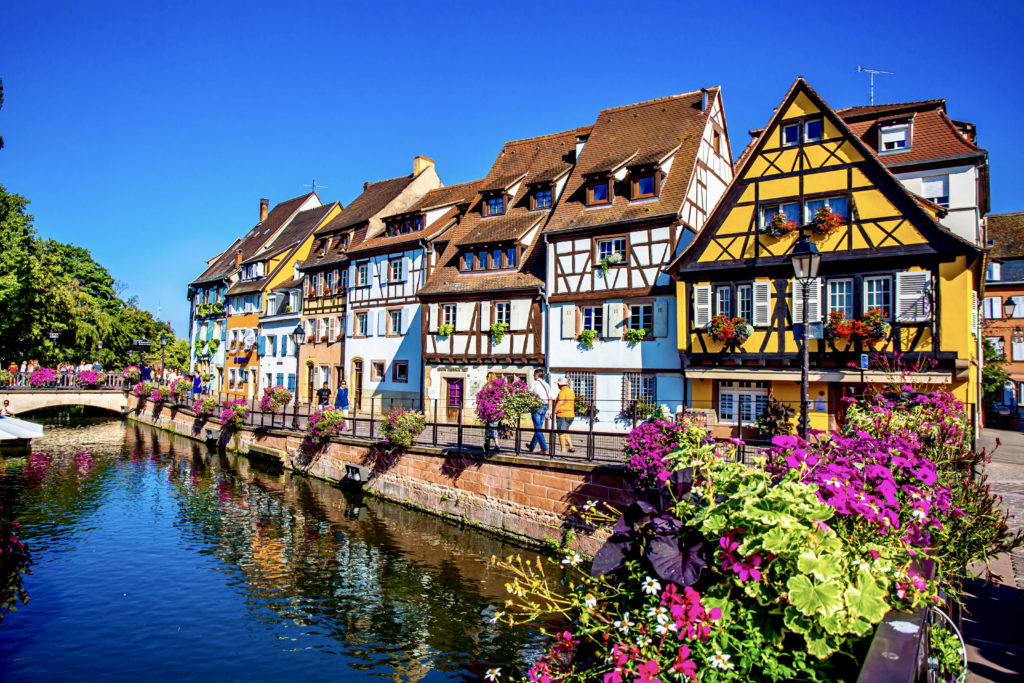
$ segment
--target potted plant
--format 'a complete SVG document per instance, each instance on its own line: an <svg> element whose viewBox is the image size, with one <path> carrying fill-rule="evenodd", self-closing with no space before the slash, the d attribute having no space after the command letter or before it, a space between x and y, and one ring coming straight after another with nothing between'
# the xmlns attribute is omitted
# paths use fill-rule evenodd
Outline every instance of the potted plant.
<svg viewBox="0 0 1024 683"><path fill-rule="evenodd" d="M326 334L324 334L319 337L320 342L327 342L328 340L328 335Z"/></svg>
<svg viewBox="0 0 1024 683"><path fill-rule="evenodd" d="M889 322L885 320L886 315L884 310L879 308L874 308L868 310L860 320L861 326L859 330L860 337L867 343L875 343L888 337L891 330L891 326Z"/></svg>
<svg viewBox="0 0 1024 683"><path fill-rule="evenodd" d="M307 424L306 438L314 447L322 447L333 437L339 435L345 426L344 416L340 410L329 409L315 411L309 418Z"/></svg>
<svg viewBox="0 0 1024 683"><path fill-rule="evenodd" d="M647 335L649 331L645 328L627 328L625 331L625 338L631 346L641 342Z"/></svg>
<svg viewBox="0 0 1024 683"><path fill-rule="evenodd" d="M0 369L0 386L9 386L13 380L14 376L9 370L5 369Z"/></svg>
<svg viewBox="0 0 1024 683"><path fill-rule="evenodd" d="M789 221L784 213L776 213L761 229L762 233L778 239L796 230L798 226L794 221Z"/></svg>
<svg viewBox="0 0 1024 683"><path fill-rule="evenodd" d="M577 393L575 396L574 409L575 415L579 417L589 418L594 417L595 419L598 412L594 406L593 402L587 400Z"/></svg>
<svg viewBox="0 0 1024 683"><path fill-rule="evenodd" d="M594 343L596 336L596 330L584 329L580 331L579 339L580 345L585 349L589 350L593 349Z"/></svg>
<svg viewBox="0 0 1024 683"><path fill-rule="evenodd" d="M789 420L796 414L793 410L775 398L773 393L770 389L765 407L761 413L756 419L756 426L761 437L771 437L791 433L793 427Z"/></svg>
<svg viewBox="0 0 1024 683"><path fill-rule="evenodd" d="M425 427L425 415L421 412L398 408L385 413L385 418L381 426L382 444L387 450L396 451L410 447Z"/></svg>
<svg viewBox="0 0 1024 683"><path fill-rule="evenodd" d="M508 328L508 325L504 323L492 323L490 326L490 333L492 344L495 345L500 344L503 339Z"/></svg>
<svg viewBox="0 0 1024 683"><path fill-rule="evenodd" d="M605 277L610 267L623 261L623 255L619 252L614 252L600 259L599 265L601 270L602 277Z"/></svg>
<svg viewBox="0 0 1024 683"><path fill-rule="evenodd" d="M336 335L335 340L337 342L342 342L344 338L344 334L340 333Z"/></svg>
<svg viewBox="0 0 1024 683"><path fill-rule="evenodd" d="M454 325L450 324L442 324L438 327L437 334L439 337L446 338L450 336L454 330Z"/></svg>
<svg viewBox="0 0 1024 683"><path fill-rule="evenodd" d="M276 414L281 412L287 404L291 401L293 396L291 392L281 385L266 389L260 403L260 407L263 412L270 412Z"/></svg>
<svg viewBox="0 0 1024 683"><path fill-rule="evenodd" d="M745 318L733 318L723 315L716 315L711 320L708 327L709 335L715 340L731 346L740 346L753 334L753 328Z"/></svg>
<svg viewBox="0 0 1024 683"><path fill-rule="evenodd" d="M216 409L217 405L216 398L210 395L206 395L195 400L193 404L193 410L198 417L205 419L212 415Z"/></svg>
<svg viewBox="0 0 1024 683"><path fill-rule="evenodd" d="M221 414L221 423L223 428L228 429L237 429L243 426L248 415L248 409L244 400L240 399L236 399L227 402Z"/></svg>
<svg viewBox="0 0 1024 683"><path fill-rule="evenodd" d="M824 207L816 211L810 222L810 226L813 232L817 234L827 235L833 233L843 225L845 218L831 211L830 207Z"/></svg>

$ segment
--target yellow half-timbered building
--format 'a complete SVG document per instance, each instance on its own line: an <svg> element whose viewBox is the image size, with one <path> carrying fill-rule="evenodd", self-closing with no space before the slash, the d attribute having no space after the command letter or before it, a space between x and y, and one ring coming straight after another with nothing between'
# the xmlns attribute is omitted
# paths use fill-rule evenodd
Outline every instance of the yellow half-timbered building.
<svg viewBox="0 0 1024 683"><path fill-rule="evenodd" d="M771 394L799 413L800 399L803 287L795 280L791 254L800 236L806 234L822 253L818 277L806 288L809 343L809 428L833 428L847 394L858 393L864 385L911 379L916 384L945 384L965 403L978 404L978 292L984 253L947 230L938 222L945 209L910 193L803 79L797 79L765 128L741 156L732 183L696 238L668 268L676 281L680 358L692 408L706 410L724 432L736 432L738 424L752 426ZM919 372L901 378L891 368L918 364ZM862 354L869 354L868 368L862 371Z"/></svg>

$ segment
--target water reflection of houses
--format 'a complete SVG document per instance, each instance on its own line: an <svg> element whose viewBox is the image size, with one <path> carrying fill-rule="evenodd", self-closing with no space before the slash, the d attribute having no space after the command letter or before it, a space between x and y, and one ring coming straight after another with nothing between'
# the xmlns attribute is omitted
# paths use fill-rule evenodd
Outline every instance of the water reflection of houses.
<svg viewBox="0 0 1024 683"><path fill-rule="evenodd" d="M198 443L161 433L156 451L170 456L168 472L181 504L184 527L209 546L249 597L248 602L262 623L300 629L307 646L329 650L338 646L355 668L388 669L386 676L399 680L419 680L435 668L466 668L473 659L507 662L519 660L521 651L539 638L535 632L491 625L487 617L506 599L504 584L510 577L489 564L490 557L523 551L494 537L460 529L437 518L343 491L326 483L287 473L273 473L237 456L206 452Z"/></svg>

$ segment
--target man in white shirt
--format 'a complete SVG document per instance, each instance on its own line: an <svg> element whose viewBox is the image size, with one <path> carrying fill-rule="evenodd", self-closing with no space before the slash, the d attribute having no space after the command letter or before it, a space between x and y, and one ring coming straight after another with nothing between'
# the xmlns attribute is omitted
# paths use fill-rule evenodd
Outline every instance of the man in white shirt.
<svg viewBox="0 0 1024 683"><path fill-rule="evenodd" d="M544 379L544 371L539 368L535 370L533 381L528 388L542 403L532 414L533 425L535 430L533 438L530 443L528 449L531 453L534 449L535 445L539 446L539 454L548 455L548 448L543 431L551 404L551 388Z"/></svg>

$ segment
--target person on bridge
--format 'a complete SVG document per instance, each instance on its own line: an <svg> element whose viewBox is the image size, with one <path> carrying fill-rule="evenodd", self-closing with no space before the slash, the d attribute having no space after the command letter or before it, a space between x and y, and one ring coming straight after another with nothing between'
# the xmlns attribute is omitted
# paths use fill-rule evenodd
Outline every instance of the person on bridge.
<svg viewBox="0 0 1024 683"><path fill-rule="evenodd" d="M2 409L0 409L0 416L13 416L13 413L10 408L10 400L4 400Z"/></svg>
<svg viewBox="0 0 1024 683"><path fill-rule="evenodd" d="M193 378L192 391L194 398L198 396L202 393L202 382L199 373L196 373Z"/></svg>
<svg viewBox="0 0 1024 683"><path fill-rule="evenodd" d="M141 364L140 377L140 381L144 382L148 382L152 381L152 371L148 365L144 360Z"/></svg>
<svg viewBox="0 0 1024 683"><path fill-rule="evenodd" d="M12 373L14 373L18 372L18 366L13 360L8 367L8 371Z"/></svg>
<svg viewBox="0 0 1024 683"><path fill-rule="evenodd" d="M349 404L348 389L347 384L343 379L340 384L335 398L334 407L347 415Z"/></svg>
<svg viewBox="0 0 1024 683"><path fill-rule="evenodd" d="M559 392L555 401L555 416L558 433L559 446L564 451L571 452L575 451L571 436L568 431L575 416L575 394L569 386L569 381L567 377L562 377L558 379Z"/></svg>

